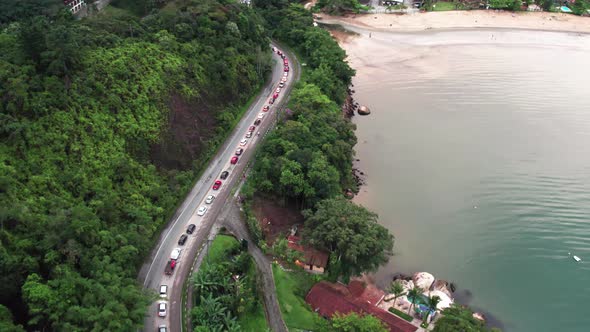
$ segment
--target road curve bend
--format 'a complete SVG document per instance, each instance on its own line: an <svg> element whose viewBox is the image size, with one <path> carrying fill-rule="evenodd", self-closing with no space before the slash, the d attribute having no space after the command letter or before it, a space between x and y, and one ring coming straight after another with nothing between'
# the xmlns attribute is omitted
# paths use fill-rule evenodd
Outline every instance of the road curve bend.
<svg viewBox="0 0 590 332"><path fill-rule="evenodd" d="M271 78L223 145L210 163L160 235L158 242L140 270L138 278L145 288L158 292L161 285L168 286L167 294L161 297L150 306L144 322L143 331L157 331L159 326L164 325L172 332L182 332L182 292L185 281L189 274L196 256L206 242L211 229L230 194L233 186L241 180L249 161L253 157L256 145L260 142L266 132L275 124L279 110L288 98L288 94L299 77L300 69L293 54L287 54L290 69L284 86L268 112L262 112L263 107L269 104L269 98L272 98L284 73L283 59L273 51L273 66ZM164 270L170 258L170 254L176 248L181 248L181 253L172 275L165 275ZM194 224L196 228L184 245L178 245L180 235L185 234L188 224ZM262 117L261 122L255 129L256 133L244 143L240 142L258 117ZM229 175L218 190L211 189L214 183L223 171L228 171ZM161 301L166 303L166 317L158 317L158 305ZM245 149L234 165L230 161L238 147ZM216 196L212 204L205 204L205 198L212 194ZM203 216L198 216L197 209L204 206L208 208ZM273 305L265 302L265 306L278 306L278 301Z"/></svg>

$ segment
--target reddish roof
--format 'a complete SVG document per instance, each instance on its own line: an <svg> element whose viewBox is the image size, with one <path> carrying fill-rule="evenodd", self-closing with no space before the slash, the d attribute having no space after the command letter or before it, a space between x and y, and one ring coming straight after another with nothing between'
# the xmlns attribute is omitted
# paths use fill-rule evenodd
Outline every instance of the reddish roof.
<svg viewBox="0 0 590 332"><path fill-rule="evenodd" d="M321 315L325 317L331 317L336 313L347 314L351 312L355 312L361 314L370 314L380 319L393 332L413 332L417 330L417 327L402 319L374 305L368 303L360 297L360 298L353 296L347 287L343 285L321 282L314 285L306 297L306 302L316 311ZM354 284L353 289L359 286Z"/></svg>
<svg viewBox="0 0 590 332"><path fill-rule="evenodd" d="M309 264L316 266L325 268L327 266L329 255L324 252L311 247L305 247L300 244L300 238L296 236L290 235L288 238L288 247L292 249L303 253L304 255L303 259L304 263Z"/></svg>

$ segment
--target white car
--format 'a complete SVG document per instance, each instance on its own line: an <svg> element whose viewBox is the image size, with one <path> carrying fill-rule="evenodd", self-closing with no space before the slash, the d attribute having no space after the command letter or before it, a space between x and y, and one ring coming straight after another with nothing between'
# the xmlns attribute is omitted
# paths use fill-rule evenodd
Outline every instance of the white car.
<svg viewBox="0 0 590 332"><path fill-rule="evenodd" d="M259 113L258 117L256 118L260 119L263 119L265 114L263 113Z"/></svg>
<svg viewBox="0 0 590 332"><path fill-rule="evenodd" d="M166 308L167 310L167 306L166 302L160 302L158 305L158 316L161 317L165 317L167 313Z"/></svg>
<svg viewBox="0 0 590 332"><path fill-rule="evenodd" d="M208 208L206 206L202 206L198 209L197 214L199 216L204 216L207 211Z"/></svg>
<svg viewBox="0 0 590 332"><path fill-rule="evenodd" d="M158 331L159 332L167 332L167 326L165 325L160 325Z"/></svg>
<svg viewBox="0 0 590 332"><path fill-rule="evenodd" d="M173 260L178 260L179 257L181 253L181 249L179 248L175 248L171 253L170 258Z"/></svg>
<svg viewBox="0 0 590 332"><path fill-rule="evenodd" d="M161 285L160 288L160 293L159 291L160 297L165 298L167 296L167 292L168 286L166 285Z"/></svg>
<svg viewBox="0 0 590 332"><path fill-rule="evenodd" d="M210 204L214 201L215 197L214 195L211 195L207 196L207 197L205 201L206 204Z"/></svg>
<svg viewBox="0 0 590 332"><path fill-rule="evenodd" d="M288 72L284 72L283 77L287 78L286 77L288 76Z"/></svg>
<svg viewBox="0 0 590 332"><path fill-rule="evenodd" d="M285 84L284 82L280 82L279 85L280 88L283 88Z"/></svg>
<svg viewBox="0 0 590 332"><path fill-rule="evenodd" d="M252 132L250 131L244 136L247 138L251 138L252 136Z"/></svg>
<svg viewBox="0 0 590 332"><path fill-rule="evenodd" d="M281 79L281 83L286 83L287 79L288 78L284 77Z"/></svg>
<svg viewBox="0 0 590 332"><path fill-rule="evenodd" d="M244 138L244 139L241 140L240 143L241 146L245 146L247 144L248 140Z"/></svg>
<svg viewBox="0 0 590 332"><path fill-rule="evenodd" d="M275 91L276 93L280 93L281 89L279 86Z"/></svg>

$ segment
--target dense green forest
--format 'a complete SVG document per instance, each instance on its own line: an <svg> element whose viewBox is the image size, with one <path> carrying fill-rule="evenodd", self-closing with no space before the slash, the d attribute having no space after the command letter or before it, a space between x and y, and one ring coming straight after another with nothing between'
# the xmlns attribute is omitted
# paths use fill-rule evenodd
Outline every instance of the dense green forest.
<svg viewBox="0 0 590 332"><path fill-rule="evenodd" d="M28 330L83 331L132 331L141 326L150 297L136 281L137 268L153 245L155 236L191 184L202 160L224 136L239 116L240 107L261 85L269 68L268 38L262 20L252 9L230 0L189 0L170 3L150 1L149 13L141 17L122 10L109 10L86 19L76 20L65 10L54 9L55 1L29 0L18 2L2 0L0 4L0 138L0 330L20 329L11 325L11 316ZM160 10L153 7L153 2L165 6Z"/></svg>
<svg viewBox="0 0 590 332"><path fill-rule="evenodd" d="M363 208L341 198L345 193L357 188L352 174L353 148L356 143L355 126L344 115L340 106L344 102L354 72L345 60L346 54L326 30L313 26L312 14L301 5L280 0L256 0L255 4L266 20L267 28L274 37L290 46L300 57L300 61L305 63L301 81L292 91L287 112L281 114L279 126L267 137L257 154L253 172L250 180L243 190L243 195L247 198L258 195L306 210L303 240L316 247L331 253L329 273L333 279L341 278L346 281L349 277L368 271L373 271L387 261L393 246L393 237L386 228L377 223L377 216ZM257 222L249 215L248 226L255 239L260 242L262 233Z"/></svg>

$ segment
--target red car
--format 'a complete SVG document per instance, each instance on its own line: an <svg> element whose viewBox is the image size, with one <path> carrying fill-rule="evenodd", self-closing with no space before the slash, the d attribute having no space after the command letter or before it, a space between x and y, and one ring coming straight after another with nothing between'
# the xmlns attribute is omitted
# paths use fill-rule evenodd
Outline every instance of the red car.
<svg viewBox="0 0 590 332"><path fill-rule="evenodd" d="M269 111L269 106L268 105L263 107L263 111L265 112Z"/></svg>
<svg viewBox="0 0 590 332"><path fill-rule="evenodd" d="M237 164L238 161L238 157L237 156L233 156L230 161L231 164Z"/></svg>
<svg viewBox="0 0 590 332"><path fill-rule="evenodd" d="M288 61L285 57L284 62L285 67L287 64L288 66Z"/></svg>
<svg viewBox="0 0 590 332"><path fill-rule="evenodd" d="M218 180L216 180L212 188L213 190L217 190L221 187L222 183L222 181Z"/></svg>
<svg viewBox="0 0 590 332"><path fill-rule="evenodd" d="M273 99L279 98L278 97L278 93L274 93L273 95Z"/></svg>
<svg viewBox="0 0 590 332"><path fill-rule="evenodd" d="M248 131L252 132L255 131L256 127L253 125L249 127Z"/></svg>

